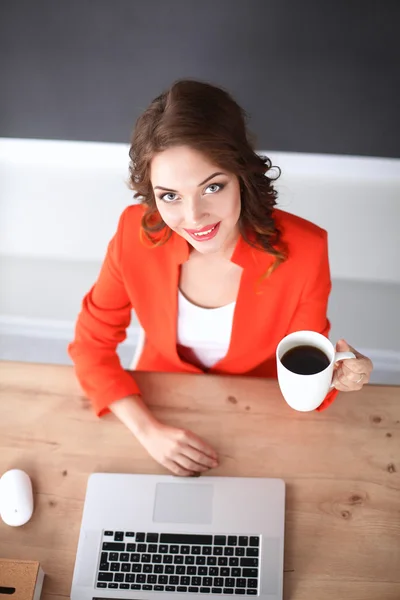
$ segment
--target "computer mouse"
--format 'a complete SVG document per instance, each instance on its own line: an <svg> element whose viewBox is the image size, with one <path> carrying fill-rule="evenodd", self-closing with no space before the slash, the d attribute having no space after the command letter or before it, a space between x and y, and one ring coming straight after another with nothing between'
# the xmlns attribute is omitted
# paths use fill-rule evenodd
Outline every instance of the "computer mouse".
<svg viewBox="0 0 400 600"><path fill-rule="evenodd" d="M4 473L0 480L0 515L2 519L7 525L14 526L19 526L23 525L29 521L33 513L33 494L31 481L29 477L24 471L17 469L13 469Z"/></svg>

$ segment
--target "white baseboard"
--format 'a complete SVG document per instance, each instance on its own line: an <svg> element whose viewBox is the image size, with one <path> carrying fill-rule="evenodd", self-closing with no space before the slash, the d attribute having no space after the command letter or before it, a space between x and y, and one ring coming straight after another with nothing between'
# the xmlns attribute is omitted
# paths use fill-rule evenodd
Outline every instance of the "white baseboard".
<svg viewBox="0 0 400 600"><path fill-rule="evenodd" d="M3 336L11 336L47 340L55 340L67 343L73 339L74 333L74 323L69 321L64 321L41 319L33 319L0 315L0 338ZM392 350L388 350L368 348L357 348L361 353L369 357L373 361L375 371L383 373L388 373L400 376L400 352ZM136 324L132 324L128 329L127 338L123 345L130 348L134 351L139 338L140 327Z"/></svg>

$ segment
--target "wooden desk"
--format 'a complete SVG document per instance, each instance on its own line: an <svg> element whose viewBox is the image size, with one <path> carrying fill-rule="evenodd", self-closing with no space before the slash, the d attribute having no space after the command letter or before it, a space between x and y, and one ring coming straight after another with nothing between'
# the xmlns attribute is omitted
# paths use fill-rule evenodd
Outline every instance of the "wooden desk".
<svg viewBox="0 0 400 600"><path fill-rule="evenodd" d="M145 397L161 420L191 429L212 444L220 454L221 466L213 473L226 476L262 476L283 478L287 483L284 596L286 600L400 600L400 388L371 386L357 393L343 395L324 413L296 413L289 408L281 397L275 381L225 377L141 373L137 377ZM60 600L69 596L87 478L93 472L160 473L164 470L149 457L128 431L112 415L99 420L93 415L89 402L83 398L70 367L1 362L0 367L0 474L11 468L22 468L32 476L36 505L34 516L26 526L13 529L0 522L0 557L40 560L46 573L43 600Z"/></svg>

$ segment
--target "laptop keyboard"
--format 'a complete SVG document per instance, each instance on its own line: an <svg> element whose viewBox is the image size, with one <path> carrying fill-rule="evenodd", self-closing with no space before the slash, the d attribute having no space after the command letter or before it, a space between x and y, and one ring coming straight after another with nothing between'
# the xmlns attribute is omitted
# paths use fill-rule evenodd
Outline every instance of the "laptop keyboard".
<svg viewBox="0 0 400 600"><path fill-rule="evenodd" d="M96 583L96 587L102 589L135 590L161 592L177 592L199 594L243 595L259 595L259 576L260 536L227 535L205 535L111 531L105 530L103 534Z"/></svg>

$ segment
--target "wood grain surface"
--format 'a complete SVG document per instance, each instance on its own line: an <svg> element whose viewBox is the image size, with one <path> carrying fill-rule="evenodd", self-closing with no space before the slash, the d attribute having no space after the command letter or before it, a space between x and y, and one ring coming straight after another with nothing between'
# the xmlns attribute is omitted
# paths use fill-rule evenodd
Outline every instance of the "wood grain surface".
<svg viewBox="0 0 400 600"><path fill-rule="evenodd" d="M136 377L145 398L161 421L190 429L213 445L220 457L220 467L209 474L228 476L280 477L287 483L284 600L400 600L400 387L366 386L361 392L341 394L329 409L320 413L298 413L290 409L283 400L276 381L223 376L137 373ZM35 495L35 512L30 522L21 528L10 528L0 521L0 557L39 561L46 574L42 600L64 600L69 597L87 480L91 472L164 473L163 468L153 461L126 428L110 415L97 420L75 380L72 367L0 362L0 475L10 468L22 468L31 476Z"/></svg>

